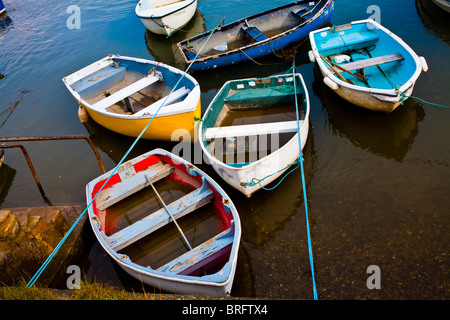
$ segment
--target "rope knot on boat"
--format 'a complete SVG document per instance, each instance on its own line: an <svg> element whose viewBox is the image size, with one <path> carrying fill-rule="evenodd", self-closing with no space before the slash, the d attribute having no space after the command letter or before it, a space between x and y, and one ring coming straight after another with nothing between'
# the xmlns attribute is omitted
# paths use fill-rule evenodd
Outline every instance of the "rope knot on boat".
<svg viewBox="0 0 450 320"><path fill-rule="evenodd" d="M263 189L266 190L272 190L279 186L284 179L292 172L296 170L299 166L300 162L304 161L302 157L300 155L294 162L279 170L261 179L255 178L254 178L249 182L241 182L242 187L243 186L252 187L258 185ZM276 174L285 170L294 165L295 165L295 167L285 174L275 186L268 188L261 185L261 182L270 177Z"/></svg>

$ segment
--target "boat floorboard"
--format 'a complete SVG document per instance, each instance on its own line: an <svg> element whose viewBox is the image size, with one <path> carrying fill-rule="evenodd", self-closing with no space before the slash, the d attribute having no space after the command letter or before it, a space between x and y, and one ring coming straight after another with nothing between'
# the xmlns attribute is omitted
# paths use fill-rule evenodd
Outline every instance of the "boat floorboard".
<svg viewBox="0 0 450 320"><path fill-rule="evenodd" d="M233 236L229 235L233 228L228 228L222 232L173 260L157 269L160 271L168 271L180 274L194 266L198 269L202 267L202 265L206 260L222 250L233 243Z"/></svg>
<svg viewBox="0 0 450 320"><path fill-rule="evenodd" d="M167 212L165 208L161 208L161 209L123 229L113 234L109 239L110 246L117 252L153 232L161 228L172 221L171 217ZM214 197L214 194L207 186L195 190L170 204L166 205L172 215L176 219L180 218L211 201Z"/></svg>
<svg viewBox="0 0 450 320"><path fill-rule="evenodd" d="M136 92L129 96L134 112L138 112L167 95L170 91L170 87L160 81L158 81L150 86ZM93 105L106 97L118 92L127 87L136 81L136 77L125 77L123 80L111 86L107 91L101 92L92 97L85 99L89 104ZM127 108L125 102L122 100L106 108L106 111L119 114L133 114Z"/></svg>

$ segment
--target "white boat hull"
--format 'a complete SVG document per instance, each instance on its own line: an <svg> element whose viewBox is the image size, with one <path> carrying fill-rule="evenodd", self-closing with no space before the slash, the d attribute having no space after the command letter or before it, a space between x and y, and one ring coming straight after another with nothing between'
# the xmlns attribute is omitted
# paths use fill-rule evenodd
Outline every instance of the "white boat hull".
<svg viewBox="0 0 450 320"><path fill-rule="evenodd" d="M183 1L191 3L186 6L176 9L165 14L158 15L154 14L148 14L141 11L139 9L140 4L144 1L149 1L147 0L141 0L136 7L136 14L144 25L146 29L153 33L163 35L169 36L186 25L190 21L194 15L197 9L197 0L191 2L189 1Z"/></svg>
<svg viewBox="0 0 450 320"><path fill-rule="evenodd" d="M203 151L207 156L212 167L220 177L230 185L248 197L257 191L274 181L285 173L299 159L299 133L297 132L289 141L277 150L258 160L243 166L238 167L227 164L217 159L206 146L203 139L199 139ZM304 89L306 113L304 117L299 123L300 141L302 151L308 138L309 126L309 97L302 77L298 74L300 80ZM199 128L199 133L203 132L203 122L201 122ZM212 107L216 97L207 109L206 114Z"/></svg>
<svg viewBox="0 0 450 320"><path fill-rule="evenodd" d="M278 178L289 169L288 166L296 161L299 157L298 138L298 132L287 144L275 152L255 162L243 167L237 168L227 165L213 157L209 152L205 152L213 168L220 177L233 187L241 192L248 197L260 189L266 186ZM301 130L301 144L303 149L307 139L309 129L309 125L308 121L304 121ZM259 183L251 186L243 185L243 182L250 183L253 178L261 179L265 177L268 177Z"/></svg>
<svg viewBox="0 0 450 320"><path fill-rule="evenodd" d="M349 86L340 85L335 82L331 85L324 81L332 89L342 98L357 106L365 108L373 111L390 113L402 104L402 96L398 95L395 96L378 93L373 93L369 91L363 91L352 88ZM414 87L415 82L404 92L407 96L411 95ZM327 75L321 70L321 71L325 81ZM404 98L403 101L404 101L408 98Z"/></svg>
<svg viewBox="0 0 450 320"><path fill-rule="evenodd" d="M159 288L165 291L175 293L180 293L188 295L214 296L216 297L229 296L231 291L236 269L236 264L232 264L232 274L227 283L214 286L210 283L190 281L185 282L166 277L160 277L153 275L149 275L149 273L140 271L138 269L134 268L128 264L122 262L119 257L112 256L113 258L121 267L125 271L131 276L136 279L138 279L144 283L155 288Z"/></svg>

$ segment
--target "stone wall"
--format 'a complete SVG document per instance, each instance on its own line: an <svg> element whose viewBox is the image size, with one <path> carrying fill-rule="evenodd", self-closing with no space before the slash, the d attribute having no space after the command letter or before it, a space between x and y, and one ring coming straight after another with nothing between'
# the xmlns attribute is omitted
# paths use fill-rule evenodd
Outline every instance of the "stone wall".
<svg viewBox="0 0 450 320"><path fill-rule="evenodd" d="M83 211L84 207L76 206L61 206L59 207L51 207L0 209L0 285L12 286L24 281L28 282L48 257ZM66 272L67 266L73 263L81 255L83 248L82 231L87 215L86 211L82 218L43 272L37 281L44 286L54 286L68 276Z"/></svg>

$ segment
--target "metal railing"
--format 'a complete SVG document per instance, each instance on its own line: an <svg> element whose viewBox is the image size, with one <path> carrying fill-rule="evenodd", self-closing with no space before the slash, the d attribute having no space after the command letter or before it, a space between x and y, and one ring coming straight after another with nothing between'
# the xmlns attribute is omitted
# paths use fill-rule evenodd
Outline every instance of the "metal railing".
<svg viewBox="0 0 450 320"><path fill-rule="evenodd" d="M90 138L86 136L79 135L75 136L64 136L42 137L8 137L0 138L0 143L9 142L35 141L64 140L78 140L82 139L87 141L92 149L96 157L100 167L103 173L107 172L106 171L102 161L97 149ZM21 149L40 192L45 201L50 205L52 205L48 198L46 196L36 172L26 149L23 145L19 144L7 144L5 145L0 145L0 149L17 148Z"/></svg>

